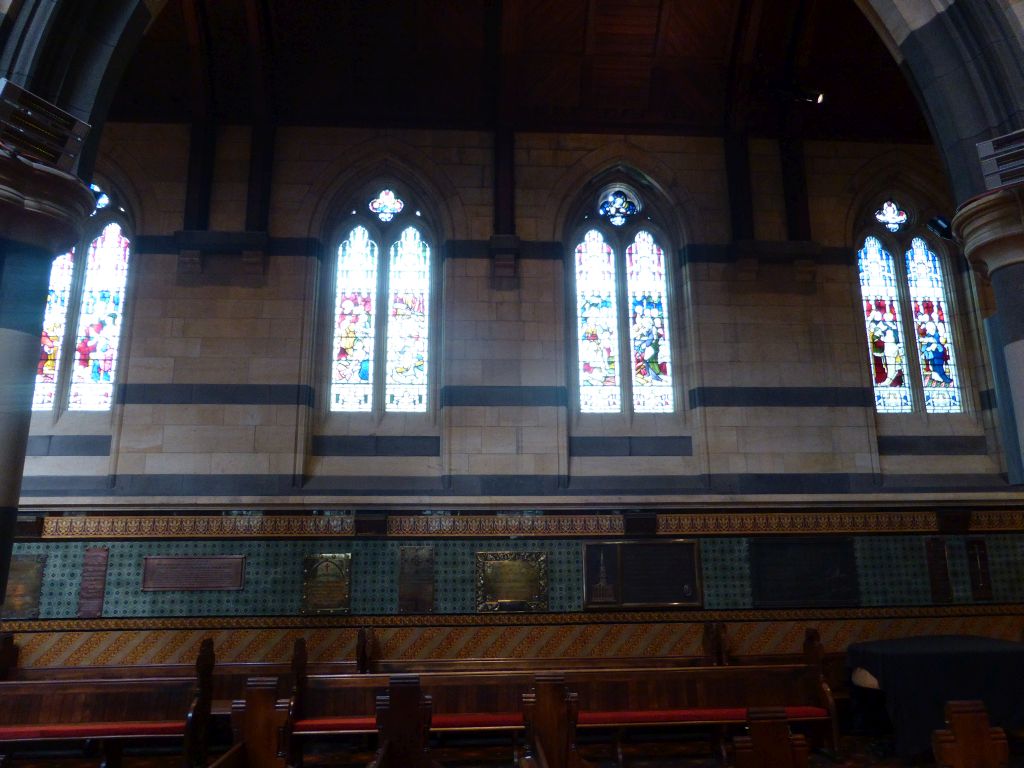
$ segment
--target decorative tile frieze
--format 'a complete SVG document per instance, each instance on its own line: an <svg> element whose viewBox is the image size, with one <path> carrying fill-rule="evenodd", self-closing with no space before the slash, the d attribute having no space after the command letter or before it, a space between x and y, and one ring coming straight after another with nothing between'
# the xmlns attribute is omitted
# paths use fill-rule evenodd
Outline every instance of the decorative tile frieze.
<svg viewBox="0 0 1024 768"><path fill-rule="evenodd" d="M387 529L389 536L436 536L440 537L477 536L613 536L624 534L623 518L619 515L423 515L419 516L389 516Z"/></svg>
<svg viewBox="0 0 1024 768"><path fill-rule="evenodd" d="M761 535L835 533L908 533L938 531L938 515L933 511L910 511L899 512L850 512L846 511L806 513L802 512L659 514L657 518L657 534L664 535Z"/></svg>
<svg viewBox="0 0 1024 768"><path fill-rule="evenodd" d="M44 520L43 539L195 538L274 537L288 538L295 537L354 536L354 521L351 515L310 516L304 515L244 516L156 515L49 517Z"/></svg>
<svg viewBox="0 0 1024 768"><path fill-rule="evenodd" d="M994 531L1018 532L1024 529L1024 510L987 510L987 511L974 511L971 516L970 528L971 532Z"/></svg>

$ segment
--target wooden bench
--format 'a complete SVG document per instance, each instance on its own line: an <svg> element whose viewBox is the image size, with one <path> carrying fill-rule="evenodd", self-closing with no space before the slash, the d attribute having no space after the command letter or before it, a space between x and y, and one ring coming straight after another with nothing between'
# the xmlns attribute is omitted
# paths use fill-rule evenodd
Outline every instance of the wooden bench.
<svg viewBox="0 0 1024 768"><path fill-rule="evenodd" d="M983 702L979 701L949 701L945 708L945 721L950 728L933 732L932 743L937 768L1007 768L1009 759L1008 743L1004 731L1000 728L991 726Z"/></svg>
<svg viewBox="0 0 1024 768"><path fill-rule="evenodd" d="M791 734L789 724L783 710L775 707L749 710L747 729L749 733L734 738L734 758L736 768L808 768L809 760L809 748L804 736Z"/></svg>
<svg viewBox="0 0 1024 768"><path fill-rule="evenodd" d="M0 686L0 755L6 757L16 745L88 741L100 743L103 754L103 765L112 768L119 765L122 744L128 740L177 739L184 742L183 766L205 766L211 697L211 678L214 661L212 641L204 640L197 659L195 678L156 678L134 679L2 681Z"/></svg>
<svg viewBox="0 0 1024 768"><path fill-rule="evenodd" d="M579 727L614 729L665 726L704 726L718 728L744 725L750 707L782 707L788 720L810 727L818 739L835 747L838 735L834 703L817 667L809 664L731 666L568 669L562 673L569 688L579 695ZM333 676L303 675L301 660L293 671L296 684L282 738L282 751L289 756L289 765L301 765L302 741L317 736L373 733L377 727L372 714L376 693L387 685L387 676L372 674ZM478 672L431 672L419 674L422 691L433 698L432 731L519 731L523 729L521 699L534 685L534 672L522 670ZM302 642L296 644L296 659L305 658Z"/></svg>

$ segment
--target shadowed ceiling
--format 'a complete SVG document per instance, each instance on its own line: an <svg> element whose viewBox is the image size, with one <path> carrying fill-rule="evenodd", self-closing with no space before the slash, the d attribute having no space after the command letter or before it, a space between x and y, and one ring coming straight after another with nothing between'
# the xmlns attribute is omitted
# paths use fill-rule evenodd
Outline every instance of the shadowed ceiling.
<svg viewBox="0 0 1024 768"><path fill-rule="evenodd" d="M725 134L927 142L931 140L913 94L885 46L851 0L396 0L386 3L346 0L172 0L152 24L129 66L112 105L110 119L123 121L309 124L485 129L502 125L518 130ZM796 99L797 92L821 90L827 96L821 106Z"/></svg>

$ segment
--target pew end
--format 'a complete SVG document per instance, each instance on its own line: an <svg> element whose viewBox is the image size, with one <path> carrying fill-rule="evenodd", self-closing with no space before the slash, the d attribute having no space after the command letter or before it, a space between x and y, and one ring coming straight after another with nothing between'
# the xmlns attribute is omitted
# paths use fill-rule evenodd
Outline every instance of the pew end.
<svg viewBox="0 0 1024 768"><path fill-rule="evenodd" d="M948 701L945 708L945 718L949 729L936 730L933 734L932 745L937 768L1006 768L1009 760L1009 751L1006 737L1002 728L991 726L983 702L979 701Z"/></svg>
<svg viewBox="0 0 1024 768"><path fill-rule="evenodd" d="M734 755L736 768L807 768L809 760L809 748L805 738L791 733L785 711L781 708L751 708L748 713L748 734L734 737Z"/></svg>

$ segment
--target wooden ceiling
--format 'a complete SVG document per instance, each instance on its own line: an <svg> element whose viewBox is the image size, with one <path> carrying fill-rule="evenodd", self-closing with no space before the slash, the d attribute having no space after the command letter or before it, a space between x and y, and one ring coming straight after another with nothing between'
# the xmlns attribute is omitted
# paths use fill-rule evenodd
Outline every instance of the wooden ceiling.
<svg viewBox="0 0 1024 768"><path fill-rule="evenodd" d="M171 0L149 29L126 72L111 108L110 119L125 121L309 124L487 129L502 125L518 130L725 134L926 142L931 139L914 97L893 59L852 0L397 0L381 3L352 0ZM821 106L794 98L800 90L825 92Z"/></svg>

